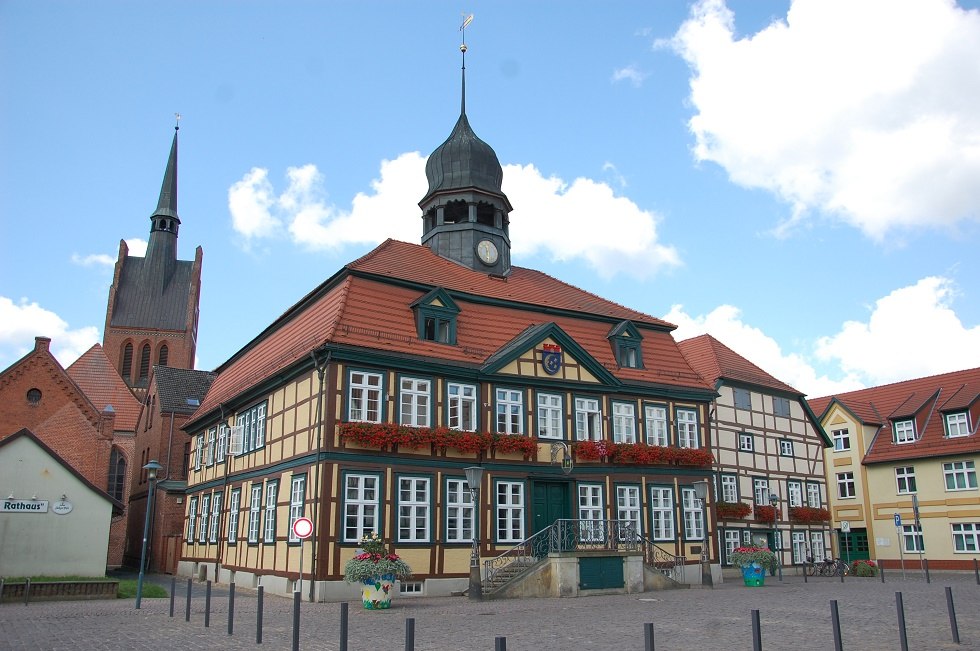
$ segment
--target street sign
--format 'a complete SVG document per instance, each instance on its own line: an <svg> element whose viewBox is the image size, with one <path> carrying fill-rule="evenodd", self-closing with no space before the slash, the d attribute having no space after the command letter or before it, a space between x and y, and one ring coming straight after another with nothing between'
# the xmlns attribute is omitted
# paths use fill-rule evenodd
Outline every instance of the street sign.
<svg viewBox="0 0 980 651"><path fill-rule="evenodd" d="M902 527L902 523L901 516L898 512L894 513L894 521L896 528L900 528Z"/></svg>
<svg viewBox="0 0 980 651"><path fill-rule="evenodd" d="M292 527L293 532L296 537L302 539L308 538L312 534L313 528L313 523L309 518L301 517L295 520Z"/></svg>
<svg viewBox="0 0 980 651"><path fill-rule="evenodd" d="M851 532L850 531L850 522L848 521L842 521L841 524L841 531L845 533Z"/></svg>

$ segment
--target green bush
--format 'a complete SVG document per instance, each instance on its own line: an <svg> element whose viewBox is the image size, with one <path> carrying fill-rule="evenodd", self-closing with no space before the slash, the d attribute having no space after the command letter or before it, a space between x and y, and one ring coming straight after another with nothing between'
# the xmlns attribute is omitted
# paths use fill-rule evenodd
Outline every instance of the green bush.
<svg viewBox="0 0 980 651"><path fill-rule="evenodd" d="M857 560L852 563L851 572L854 576L863 577L875 577L878 573L878 568L874 561L868 560Z"/></svg>

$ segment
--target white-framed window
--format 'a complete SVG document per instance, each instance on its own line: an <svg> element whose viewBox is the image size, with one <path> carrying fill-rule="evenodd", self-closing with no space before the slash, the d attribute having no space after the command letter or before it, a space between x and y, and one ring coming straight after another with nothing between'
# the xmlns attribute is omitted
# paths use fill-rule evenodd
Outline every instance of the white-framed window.
<svg viewBox="0 0 980 651"><path fill-rule="evenodd" d="M189 499L188 518L188 524L186 538L187 543L194 543L197 512L198 497L192 497Z"/></svg>
<svg viewBox="0 0 980 651"><path fill-rule="evenodd" d="M212 427L207 432L207 441L205 451L205 465L210 467L214 465L215 459L215 453L217 429L216 427Z"/></svg>
<svg viewBox="0 0 980 651"><path fill-rule="evenodd" d="M587 542L595 542L603 540L603 527L604 511L601 484L578 484L578 504L579 534L582 541Z"/></svg>
<svg viewBox="0 0 980 651"><path fill-rule="evenodd" d="M262 498L262 483L256 483L251 486L251 497L249 506L248 535L247 539L249 543L254 544L258 543L259 526L260 522Z"/></svg>
<svg viewBox="0 0 980 651"><path fill-rule="evenodd" d="M669 442L667 415L667 411L666 407L654 405L645 405L644 409L646 442L648 445L661 446L667 446Z"/></svg>
<svg viewBox="0 0 980 651"><path fill-rule="evenodd" d="M237 541L241 501L241 489L237 488L232 490L230 494L229 515L229 520L227 536L227 543L236 545Z"/></svg>
<svg viewBox="0 0 980 651"><path fill-rule="evenodd" d="M794 455L794 445L792 440L786 439L780 439L779 444L780 456L793 457Z"/></svg>
<svg viewBox="0 0 980 651"><path fill-rule="evenodd" d="M965 436L969 435L969 426L966 412L952 413L946 415L947 436L951 438Z"/></svg>
<svg viewBox="0 0 980 651"><path fill-rule="evenodd" d="M980 549L980 523L951 523L954 552L959 553L977 553Z"/></svg>
<svg viewBox="0 0 980 651"><path fill-rule="evenodd" d="M733 387L733 394L734 402L736 410L737 409L751 410L751 392L747 389L737 387Z"/></svg>
<svg viewBox="0 0 980 651"><path fill-rule="evenodd" d="M722 501L730 503L735 503L739 501L738 486L738 477L735 475L720 475L721 497Z"/></svg>
<svg viewBox="0 0 980 651"><path fill-rule="evenodd" d="M216 455L215 461L220 462L224 460L226 456L229 431L227 424L223 423L218 427Z"/></svg>
<svg viewBox="0 0 980 651"><path fill-rule="evenodd" d="M449 428L462 431L476 431L478 411L477 404L477 386L455 383L448 383L447 388L449 413L448 418Z"/></svg>
<svg viewBox="0 0 980 651"><path fill-rule="evenodd" d="M730 557L736 548L740 547L740 534L739 530L729 529L723 530L722 546L724 553L725 563L729 565L731 564Z"/></svg>
<svg viewBox="0 0 980 651"><path fill-rule="evenodd" d="M524 515L525 511L524 496L524 484L519 482L503 481L498 481L496 485L496 533L498 542L521 542L525 536L525 530Z"/></svg>
<svg viewBox="0 0 980 651"><path fill-rule="evenodd" d="M598 399L588 398L575 398L575 408L576 440L589 440L596 441L601 440L602 436L601 413Z"/></svg>
<svg viewBox="0 0 980 651"><path fill-rule="evenodd" d="M400 392L400 404L399 421L401 425L416 427L428 427L430 423L430 393L431 381L424 379L402 377L399 382Z"/></svg>
<svg viewBox="0 0 980 651"><path fill-rule="evenodd" d="M613 440L617 443L636 443L636 436L635 405L631 403L624 403L614 402L612 406L613 410Z"/></svg>
<svg viewBox="0 0 980 651"><path fill-rule="evenodd" d="M787 498L789 507L803 507L803 487L801 482L797 481L787 481Z"/></svg>
<svg viewBox="0 0 980 651"><path fill-rule="evenodd" d="M293 533L293 526L296 521L304 515L304 511L306 494L306 475L295 475L291 478L290 493L289 520L288 525L288 542L296 543L302 540Z"/></svg>
<svg viewBox="0 0 980 651"><path fill-rule="evenodd" d="M462 479L448 479L446 486L446 543L472 543L474 532L474 506L470 489L466 481Z"/></svg>
<svg viewBox="0 0 980 651"><path fill-rule="evenodd" d="M915 428L913 420L894 421L894 439L896 444L904 444L916 442Z"/></svg>
<svg viewBox="0 0 980 651"><path fill-rule="evenodd" d="M769 505L769 483L767 478L757 478L753 478L753 495L755 504L760 505Z"/></svg>
<svg viewBox="0 0 980 651"><path fill-rule="evenodd" d="M201 498L198 516L199 527L198 532L198 543L203 544L207 541L208 529L208 521L210 508L210 495L203 495Z"/></svg>
<svg viewBox="0 0 980 651"><path fill-rule="evenodd" d="M675 511L672 488L653 486L650 490L651 524L651 534L654 540L674 540L675 536L674 515Z"/></svg>
<svg viewBox="0 0 980 651"><path fill-rule="evenodd" d="M238 414L236 420L236 425L243 427L242 443L242 454L248 453L264 446L265 438L266 416L266 403L262 402Z"/></svg>
<svg viewBox="0 0 980 651"><path fill-rule="evenodd" d="M344 542L359 542L363 536L369 533L379 533L379 504L380 496L378 476L352 473L348 473L345 477L344 508Z"/></svg>
<svg viewBox="0 0 980 651"><path fill-rule="evenodd" d="M640 486L616 486L617 519L622 523L630 523L638 538L641 534L642 530L641 517Z"/></svg>
<svg viewBox="0 0 980 651"><path fill-rule="evenodd" d="M685 448L699 448L699 430L696 411L691 409L677 409L676 414L678 443L678 447Z"/></svg>
<svg viewBox="0 0 980 651"><path fill-rule="evenodd" d="M832 437L834 444L834 451L843 451L850 450L851 446L849 432L848 428L832 430Z"/></svg>
<svg viewBox="0 0 980 651"><path fill-rule="evenodd" d="M846 472L841 472L836 474L837 490L837 494L839 499L848 499L856 497L856 492L854 474L851 470Z"/></svg>
<svg viewBox="0 0 980 651"><path fill-rule="evenodd" d="M825 558L825 553L824 534L819 531L810 531L810 553L815 562L822 562Z"/></svg>
<svg viewBox="0 0 980 651"><path fill-rule="evenodd" d="M213 544L217 543L219 534L219 528L221 513L223 502L222 498L223 496L222 492L215 492L212 497L211 511L210 515L209 532L209 543Z"/></svg>
<svg viewBox="0 0 980 651"><path fill-rule="evenodd" d="M430 492L430 479L425 477L400 477L398 481L398 538L400 542L429 542Z"/></svg>
<svg viewBox="0 0 980 651"><path fill-rule="evenodd" d="M807 506L814 508L821 508L822 502L821 487L819 483L807 482L806 486L807 494Z"/></svg>
<svg viewBox="0 0 980 651"><path fill-rule="evenodd" d="M684 537L688 540L700 540L704 539L704 526L703 513L700 500L696 497L696 492L694 488L681 488L683 517L684 525Z"/></svg>
<svg viewBox="0 0 980 651"><path fill-rule="evenodd" d="M379 373L352 371L349 376L348 420L352 422L370 422L377 423L381 422L381 411L382 375Z"/></svg>
<svg viewBox="0 0 980 651"><path fill-rule="evenodd" d="M912 466L895 467L895 473L897 489L898 494L916 493L916 483L914 467Z"/></svg>
<svg viewBox="0 0 980 651"><path fill-rule="evenodd" d="M791 415L790 408L790 400L784 397L774 396L773 399L773 409L774 415L782 417L788 417Z"/></svg>
<svg viewBox="0 0 980 651"><path fill-rule="evenodd" d="M496 431L499 433L523 435L523 392L519 390L496 388Z"/></svg>
<svg viewBox="0 0 980 651"><path fill-rule="evenodd" d="M916 527L914 524L902 525L903 549L907 552L924 552L924 538L920 527Z"/></svg>
<svg viewBox="0 0 980 651"><path fill-rule="evenodd" d="M278 481L267 481L265 491L265 504L264 515L263 538L263 543L275 543L276 539L276 533Z"/></svg>
<svg viewBox="0 0 980 651"><path fill-rule="evenodd" d="M205 437L203 433L196 436L196 445L194 453L194 461L193 466L195 471L199 471L202 467L203 455L205 443Z"/></svg>
<svg viewBox="0 0 980 651"><path fill-rule="evenodd" d="M752 452L754 451L754 439L753 435L743 432L739 434L739 451Z"/></svg>
<svg viewBox="0 0 980 651"><path fill-rule="evenodd" d="M564 439L563 425L562 398L559 394L537 393L537 426L539 438L554 439Z"/></svg>
<svg viewBox="0 0 980 651"><path fill-rule="evenodd" d="M958 461L943 464L943 468L946 490L948 491L976 489L978 486L974 461Z"/></svg>
<svg viewBox="0 0 980 651"><path fill-rule="evenodd" d="M791 540L793 563L798 564L804 563L807 555L806 553L807 545L807 532L803 531L791 531Z"/></svg>

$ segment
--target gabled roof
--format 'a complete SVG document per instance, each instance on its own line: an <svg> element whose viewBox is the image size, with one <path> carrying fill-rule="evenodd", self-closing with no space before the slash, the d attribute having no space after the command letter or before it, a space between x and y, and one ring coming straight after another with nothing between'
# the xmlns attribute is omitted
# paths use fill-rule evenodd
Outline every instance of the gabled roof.
<svg viewBox="0 0 980 651"><path fill-rule="evenodd" d="M749 384L802 397L802 393L791 386L779 380L730 348L711 335L706 334L678 342L679 348L693 369L707 380L716 383L724 380L745 384Z"/></svg>
<svg viewBox="0 0 980 651"><path fill-rule="evenodd" d="M100 344L95 344L66 369L67 373L81 389L99 411L104 411L110 404L115 412L115 429L121 431L135 431L139 415L140 404L111 363Z"/></svg>
<svg viewBox="0 0 980 651"><path fill-rule="evenodd" d="M160 413L170 413L190 415L196 411L214 380L216 376L211 372L162 366L154 366L153 370Z"/></svg>
<svg viewBox="0 0 980 651"><path fill-rule="evenodd" d="M328 343L334 350L376 352L422 362L456 365L476 372L489 358L529 327L552 322L623 383L697 392L707 398L714 394L713 388L690 368L670 334L675 325L614 303L535 271L515 266L507 278L491 277L438 256L426 247L388 239L368 254L351 263L297 303L216 371L218 375L194 420L286 368L310 358L311 352ZM438 286L445 290L459 307L456 346L420 340L410 305ZM611 325L628 319L643 335L645 369L619 368L607 338Z"/></svg>
<svg viewBox="0 0 980 651"><path fill-rule="evenodd" d="M510 341L506 343L487 359L482 370L489 374L495 373L530 348L539 344L547 338L552 338L566 351L570 354L594 376L607 385L621 384L617 378L557 325L553 322L530 326Z"/></svg>
<svg viewBox="0 0 980 651"><path fill-rule="evenodd" d="M834 403L838 404L852 413L864 425L881 427L863 461L869 463L980 452L980 436L977 431L980 414L980 367L916 379L809 400L811 407L822 419ZM969 422L972 432L968 436L949 438L945 436L944 414L953 411L969 411ZM900 444L893 443L892 420L903 420L914 416L916 420L918 440L913 443Z"/></svg>

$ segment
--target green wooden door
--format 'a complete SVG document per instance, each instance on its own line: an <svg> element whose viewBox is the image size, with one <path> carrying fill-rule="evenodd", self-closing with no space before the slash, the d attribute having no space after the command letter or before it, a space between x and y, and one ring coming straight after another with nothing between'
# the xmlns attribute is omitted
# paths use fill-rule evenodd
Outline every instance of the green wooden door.
<svg viewBox="0 0 980 651"><path fill-rule="evenodd" d="M572 515L571 492L571 484L566 482L534 481L532 485L532 506L533 532L536 533L548 527L558 519L570 519ZM545 548L540 550L535 550L538 554L546 551L546 541L542 541Z"/></svg>
<svg viewBox="0 0 980 651"><path fill-rule="evenodd" d="M579 589L590 589L621 588L625 586L623 557L580 557L579 562Z"/></svg>
<svg viewBox="0 0 980 651"><path fill-rule="evenodd" d="M867 529L863 528L858 528L846 533L838 530L838 549L839 557L849 563L861 559L866 560L870 559L870 553L868 541Z"/></svg>

